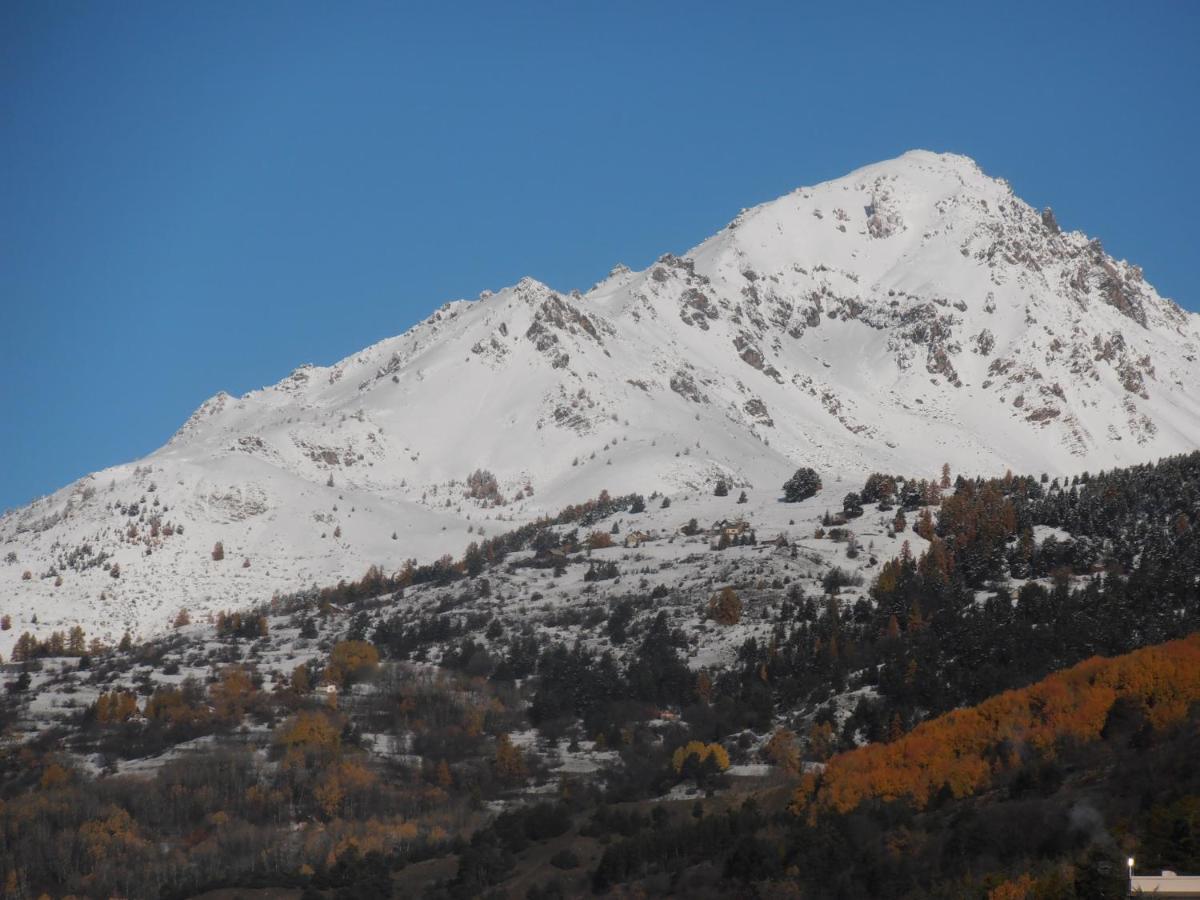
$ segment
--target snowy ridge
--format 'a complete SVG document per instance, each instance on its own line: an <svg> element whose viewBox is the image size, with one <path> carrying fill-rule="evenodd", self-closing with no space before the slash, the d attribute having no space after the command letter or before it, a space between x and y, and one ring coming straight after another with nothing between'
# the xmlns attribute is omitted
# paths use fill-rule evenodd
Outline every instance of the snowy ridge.
<svg viewBox="0 0 1200 900"><path fill-rule="evenodd" d="M841 474L853 488L870 470L932 476L948 461L956 473L1075 472L1140 462L1200 446L1200 317L1159 296L1134 265L1112 259L1082 233L1061 231L1050 212L1038 213L964 157L916 151L742 212L725 229L682 256L666 255L641 273L620 266L587 293L560 293L532 279L473 301L447 303L420 324L328 367L303 366L275 385L237 398L221 392L201 406L163 448L137 462L95 473L0 520L0 552L16 558L0 568L0 611L14 615L14 627L0 635L2 653L24 629L40 633L78 623L102 636L159 631L183 605L195 612L247 605L277 592L359 576L371 563L390 567L459 550L479 532L493 534L601 492L709 492L719 477L771 503L772 492L797 465L812 465L831 483ZM469 485L466 478L480 468L495 475ZM219 540L226 558L212 559Z"/></svg>

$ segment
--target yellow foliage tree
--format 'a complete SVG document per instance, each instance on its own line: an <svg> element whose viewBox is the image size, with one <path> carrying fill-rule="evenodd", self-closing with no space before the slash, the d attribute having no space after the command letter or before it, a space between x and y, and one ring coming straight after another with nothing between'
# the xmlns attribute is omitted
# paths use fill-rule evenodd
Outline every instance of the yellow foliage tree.
<svg viewBox="0 0 1200 900"><path fill-rule="evenodd" d="M718 772L722 772L729 768L730 762L727 751L719 743L709 743L693 740L675 750L672 756L672 767L676 773L684 774L685 767L694 766L698 768L703 767L707 764Z"/></svg>
<svg viewBox="0 0 1200 900"><path fill-rule="evenodd" d="M341 727L323 711L303 711L287 719L277 728L274 738L277 745L284 749L288 765L334 759L338 754L340 749Z"/></svg>
<svg viewBox="0 0 1200 900"><path fill-rule="evenodd" d="M518 748L513 745L508 734L502 734L497 737L494 764L497 775L502 778L511 779L523 779L527 773L525 762L523 756Z"/></svg>
<svg viewBox="0 0 1200 900"><path fill-rule="evenodd" d="M335 772L329 772L321 779L314 788L313 792L315 801L326 819L332 819L336 817L341 808L345 794L341 781Z"/></svg>
<svg viewBox="0 0 1200 900"><path fill-rule="evenodd" d="M335 765L327 765L313 789L313 799L323 816L330 820L343 816L354 818L363 800L376 785L376 775L357 760L343 759Z"/></svg>
<svg viewBox="0 0 1200 900"><path fill-rule="evenodd" d="M379 667L379 653L374 645L367 641L353 640L337 643L331 651L329 662L324 671L325 680L338 686L344 686L367 678Z"/></svg>
<svg viewBox="0 0 1200 900"><path fill-rule="evenodd" d="M56 762L51 762L43 771L40 781L40 787L45 790L52 790L63 787L69 784L71 780L71 772Z"/></svg>

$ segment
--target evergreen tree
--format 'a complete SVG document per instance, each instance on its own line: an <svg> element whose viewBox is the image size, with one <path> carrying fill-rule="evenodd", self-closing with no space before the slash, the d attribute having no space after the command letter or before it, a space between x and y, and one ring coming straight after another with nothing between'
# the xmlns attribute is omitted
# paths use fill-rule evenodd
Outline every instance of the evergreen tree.
<svg viewBox="0 0 1200 900"><path fill-rule="evenodd" d="M798 502L814 496L821 488L821 481L817 473L812 468L802 467L793 474L783 486L784 502Z"/></svg>

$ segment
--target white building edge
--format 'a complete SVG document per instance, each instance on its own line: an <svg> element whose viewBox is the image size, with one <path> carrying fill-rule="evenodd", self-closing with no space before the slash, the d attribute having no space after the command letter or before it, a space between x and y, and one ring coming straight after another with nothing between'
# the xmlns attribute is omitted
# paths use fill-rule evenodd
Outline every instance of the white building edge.
<svg viewBox="0 0 1200 900"><path fill-rule="evenodd" d="M1159 875L1131 875L1130 886L1132 896L1153 896L1177 898L1196 898L1200 900L1200 875L1179 875L1170 871L1164 871Z"/></svg>

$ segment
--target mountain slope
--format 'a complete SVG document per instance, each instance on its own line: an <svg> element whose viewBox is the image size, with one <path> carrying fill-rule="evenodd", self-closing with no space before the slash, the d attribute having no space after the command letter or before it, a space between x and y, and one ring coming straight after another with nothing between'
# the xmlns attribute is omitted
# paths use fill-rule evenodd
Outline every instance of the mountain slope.
<svg viewBox="0 0 1200 900"><path fill-rule="evenodd" d="M963 157L916 151L756 207L680 258L668 255L638 274L621 267L585 294L561 294L531 279L480 299L449 303L415 327L329 367L302 367L274 386L237 398L221 393L203 404L167 445L139 462L99 472L0 520L0 544L16 561L0 567L4 607L17 621L3 637L77 623L109 636L164 627L181 605L197 610L246 605L271 593L358 575L368 566L455 552L482 528L492 533L601 491L709 491L719 477L751 491L755 503L771 503L777 487L798 464L821 470L832 497L835 477L880 470L931 476L947 461L956 472L1079 471L1141 461L1200 446L1200 318L1158 295L1135 266L1109 258L1096 240L1060 230L1051 213L1039 214ZM473 484L465 479L479 468L495 474ZM224 543L225 559L212 559L216 541Z"/></svg>

